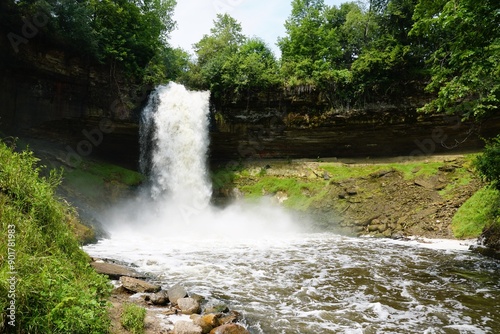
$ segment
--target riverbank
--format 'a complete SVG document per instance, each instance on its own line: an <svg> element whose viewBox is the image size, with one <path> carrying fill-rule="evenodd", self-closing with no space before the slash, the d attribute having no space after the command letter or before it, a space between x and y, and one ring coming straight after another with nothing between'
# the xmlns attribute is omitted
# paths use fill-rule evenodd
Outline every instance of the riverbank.
<svg viewBox="0 0 500 334"><path fill-rule="evenodd" d="M284 160L267 160L242 163L231 170L221 169L213 174L217 202L239 197L250 199L267 196L276 202L298 213L311 215L317 223L317 227L357 235L398 238L409 236L418 236L430 238L477 238L486 222L482 222L474 230L464 233L460 221L454 221L455 215L461 206L484 185L474 172L472 166L473 155L445 155L439 156L409 158L405 157L371 160L365 159Z"/></svg>

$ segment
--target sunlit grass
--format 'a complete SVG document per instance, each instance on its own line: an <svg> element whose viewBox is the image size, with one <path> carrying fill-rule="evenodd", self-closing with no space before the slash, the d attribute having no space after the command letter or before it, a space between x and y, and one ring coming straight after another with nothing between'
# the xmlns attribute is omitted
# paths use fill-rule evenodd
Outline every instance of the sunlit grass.
<svg viewBox="0 0 500 334"><path fill-rule="evenodd" d="M309 207L311 203L325 195L327 190L326 191L327 182L323 180L312 180L292 178L282 178L270 176L262 176L257 182L251 185L245 185L241 187L247 198L257 198L268 194L273 195L281 191L286 194L288 199L282 203L287 207L299 210L305 210Z"/></svg>
<svg viewBox="0 0 500 334"><path fill-rule="evenodd" d="M481 233L484 227L495 222L497 219L497 223L500 215L500 191L490 187L484 187L478 191L458 209L452 221L452 229L456 238L471 238L478 237Z"/></svg>
<svg viewBox="0 0 500 334"><path fill-rule="evenodd" d="M8 247L15 250L16 292L16 328L19 333L107 333L109 326L109 318L107 312L107 296L112 288L103 276L97 274L89 265L89 257L81 250L70 226L77 220L75 211L55 196L55 190L61 179L60 173L53 172L46 178L39 177L41 168L36 166L38 160L29 152L15 153L0 141L0 226L2 231L15 230L15 244ZM9 285L7 280L11 277L8 261L0 261L0 309L5 310L12 300L8 298ZM8 254L7 232L2 234L0 245L0 254ZM4 319L0 318L0 332L3 332Z"/></svg>

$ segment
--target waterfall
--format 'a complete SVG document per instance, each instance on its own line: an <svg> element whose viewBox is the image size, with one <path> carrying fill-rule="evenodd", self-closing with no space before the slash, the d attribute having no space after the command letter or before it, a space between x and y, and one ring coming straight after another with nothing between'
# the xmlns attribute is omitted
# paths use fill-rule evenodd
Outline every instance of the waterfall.
<svg viewBox="0 0 500 334"><path fill-rule="evenodd" d="M298 225L291 214L268 198L253 201L237 200L222 208L210 205L212 190L206 163L209 140L208 132L209 92L198 92L188 91L184 86L174 83L154 89L141 116L140 127L140 141L141 149L140 164L141 170L150 180L134 198L126 199L106 212L101 219L107 222L107 231L114 237L129 233L135 237L156 235L162 237L173 235L191 240L222 239L239 240L255 238L260 239L269 237L276 238L296 233L305 225L303 221Z"/></svg>
<svg viewBox="0 0 500 334"><path fill-rule="evenodd" d="M151 194L154 200L165 198L186 205L190 205L196 208L207 206L211 196L211 186L207 174L206 162L208 145L208 130L209 92L197 92L189 91L183 86L175 83L171 83L166 86L160 86L153 92L141 118L141 130L140 134L141 154L140 164L142 172L148 174L150 178Z"/></svg>

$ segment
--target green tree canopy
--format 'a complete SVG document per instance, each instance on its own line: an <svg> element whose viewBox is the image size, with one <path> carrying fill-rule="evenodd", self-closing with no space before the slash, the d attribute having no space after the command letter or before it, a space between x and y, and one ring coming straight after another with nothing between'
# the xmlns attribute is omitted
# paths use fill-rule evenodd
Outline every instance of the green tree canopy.
<svg viewBox="0 0 500 334"><path fill-rule="evenodd" d="M432 92L437 93L437 97L421 109L427 112L439 112L456 113L465 118L473 117L480 118L498 111L500 104L500 4L497 0L449 0L420 0L415 10L414 17L416 21L411 34L433 41L434 49L429 50L428 61L431 68L432 77L427 89Z"/></svg>

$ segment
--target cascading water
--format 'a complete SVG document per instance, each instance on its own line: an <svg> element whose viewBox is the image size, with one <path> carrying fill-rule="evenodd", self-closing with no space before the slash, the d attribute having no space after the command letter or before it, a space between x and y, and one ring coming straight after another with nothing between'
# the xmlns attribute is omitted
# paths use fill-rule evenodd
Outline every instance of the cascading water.
<svg viewBox="0 0 500 334"><path fill-rule="evenodd" d="M185 205L191 205L196 208L208 206L211 194L211 186L208 180L205 164L208 142L207 127L208 129L209 92L191 92L185 89L182 85L171 83L167 86L159 86L152 95L141 120L141 168L143 172L148 171L150 175L152 196L156 200L167 197Z"/></svg>
<svg viewBox="0 0 500 334"><path fill-rule="evenodd" d="M110 238L84 248L92 256L119 260L156 275L165 287L181 282L189 291L228 303L231 308L244 313L250 333L295 333L299 334L338 333L460 333L496 333L500 327L500 263L468 252L466 246L456 243L428 249L434 245L383 240L344 237L330 233L297 232L298 222L282 209L265 202L251 204L235 203L222 210L208 205L211 192L205 165L207 142L207 123L208 93L188 92L181 85L171 84L155 90L143 115L141 138L142 147L141 166L151 177L149 192L110 211L102 220L108 222Z"/></svg>

